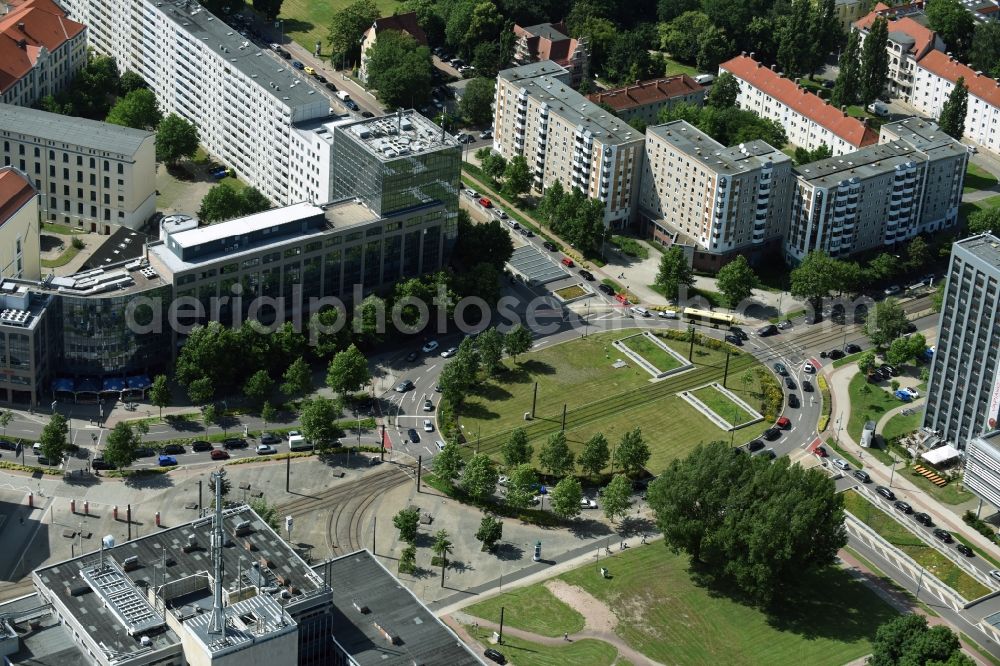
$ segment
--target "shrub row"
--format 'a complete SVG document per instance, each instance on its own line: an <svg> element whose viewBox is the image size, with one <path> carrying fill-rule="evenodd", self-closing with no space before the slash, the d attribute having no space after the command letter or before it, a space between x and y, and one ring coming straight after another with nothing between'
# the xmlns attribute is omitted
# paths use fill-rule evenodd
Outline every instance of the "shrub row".
<svg viewBox="0 0 1000 666"><path fill-rule="evenodd" d="M992 542L996 544L1000 544L1000 540L995 530L987 523L976 516L974 512L968 510L963 515L963 521Z"/></svg>

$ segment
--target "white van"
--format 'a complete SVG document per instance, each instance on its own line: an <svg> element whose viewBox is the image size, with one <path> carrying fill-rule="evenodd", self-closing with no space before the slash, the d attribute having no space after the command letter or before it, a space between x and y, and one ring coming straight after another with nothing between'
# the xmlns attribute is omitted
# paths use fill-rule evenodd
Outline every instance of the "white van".
<svg viewBox="0 0 1000 666"><path fill-rule="evenodd" d="M341 91L336 92L336 96L341 100L346 102L346 101L350 100L350 94L345 91L341 90Z"/></svg>
<svg viewBox="0 0 1000 666"><path fill-rule="evenodd" d="M651 313L643 307L639 306L633 306L631 309L633 314L643 317L650 317Z"/></svg>
<svg viewBox="0 0 1000 666"><path fill-rule="evenodd" d="M694 81L702 85L709 85L713 83L715 79L715 76L711 74L699 74L694 77Z"/></svg>
<svg viewBox="0 0 1000 666"><path fill-rule="evenodd" d="M676 311L672 310L662 310L658 312L658 316L662 318L669 319L676 319L678 316Z"/></svg>
<svg viewBox="0 0 1000 666"><path fill-rule="evenodd" d="M289 451L297 451L310 450L313 448L311 443L303 436L299 434L289 434Z"/></svg>
<svg viewBox="0 0 1000 666"><path fill-rule="evenodd" d="M867 108L868 112L881 117L889 116L889 111L887 106L882 102L877 100L869 104Z"/></svg>

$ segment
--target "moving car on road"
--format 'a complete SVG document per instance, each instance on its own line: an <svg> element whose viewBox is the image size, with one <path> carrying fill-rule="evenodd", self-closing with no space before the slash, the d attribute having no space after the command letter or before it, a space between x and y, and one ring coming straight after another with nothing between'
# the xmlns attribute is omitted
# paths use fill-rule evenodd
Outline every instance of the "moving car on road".
<svg viewBox="0 0 1000 666"><path fill-rule="evenodd" d="M225 460L230 458L230 454L226 450L220 449L212 449L210 456L212 460Z"/></svg>
<svg viewBox="0 0 1000 666"><path fill-rule="evenodd" d="M422 351L425 353L429 353L435 351L439 347L439 343L435 340L431 340L422 347Z"/></svg>
<svg viewBox="0 0 1000 666"><path fill-rule="evenodd" d="M424 419L423 424L423 430L426 432L434 432L434 426L432 420L428 419Z"/></svg>
<svg viewBox="0 0 1000 666"><path fill-rule="evenodd" d="M407 435L410 442L415 443L420 443L420 437L415 428L411 428L407 430Z"/></svg>
<svg viewBox="0 0 1000 666"><path fill-rule="evenodd" d="M256 455L267 455L276 454L277 450L273 447L269 445L265 444L261 444L256 447Z"/></svg>
<svg viewBox="0 0 1000 666"><path fill-rule="evenodd" d="M410 390L414 388L414 385L412 381L407 379L402 381L398 384L396 386L394 390L399 393L403 393Z"/></svg>

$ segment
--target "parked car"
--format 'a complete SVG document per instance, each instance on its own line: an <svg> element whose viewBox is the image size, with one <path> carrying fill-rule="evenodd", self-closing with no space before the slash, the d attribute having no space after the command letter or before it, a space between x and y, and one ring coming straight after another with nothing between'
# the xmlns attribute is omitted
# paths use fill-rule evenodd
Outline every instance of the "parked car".
<svg viewBox="0 0 1000 666"><path fill-rule="evenodd" d="M777 439L782 435L780 429L772 427L764 431L763 438L769 441L773 441Z"/></svg>
<svg viewBox="0 0 1000 666"><path fill-rule="evenodd" d="M872 481L870 475L862 470L855 470L851 473L854 477L863 483L868 483Z"/></svg>
<svg viewBox="0 0 1000 666"><path fill-rule="evenodd" d="M575 263L571 258L567 257L562 257L560 261L563 265L569 268L575 267Z"/></svg>
<svg viewBox="0 0 1000 666"><path fill-rule="evenodd" d="M791 429L791 423L788 417L782 416L776 420L776 426L781 429Z"/></svg>
<svg viewBox="0 0 1000 666"><path fill-rule="evenodd" d="M547 250L553 252L557 251L557 248L555 244L549 241L543 241L542 246Z"/></svg>
<svg viewBox="0 0 1000 666"><path fill-rule="evenodd" d="M578 273L588 281L594 281L595 279L592 273L585 269L581 269Z"/></svg>
<svg viewBox="0 0 1000 666"><path fill-rule="evenodd" d="M821 445L817 446L813 453L819 457L828 457L828 453L824 447Z"/></svg>
<svg viewBox="0 0 1000 666"><path fill-rule="evenodd" d="M904 389L899 389L894 392L895 397L899 399L904 402L908 402L912 400L912 396Z"/></svg>
<svg viewBox="0 0 1000 666"><path fill-rule="evenodd" d="M960 543L956 545L956 550L966 557L973 557L975 554L973 550L968 546L964 544Z"/></svg>
<svg viewBox="0 0 1000 666"><path fill-rule="evenodd" d="M594 499L588 498L581 498L580 505L582 509L598 509L598 504Z"/></svg>
<svg viewBox="0 0 1000 666"><path fill-rule="evenodd" d="M828 358L835 360L842 358L846 355L841 349L833 349L826 353Z"/></svg>
<svg viewBox="0 0 1000 666"><path fill-rule="evenodd" d="M407 430L407 435L410 442L415 443L419 443L421 440L415 428L411 428Z"/></svg>
<svg viewBox="0 0 1000 666"><path fill-rule="evenodd" d="M487 648L484 652L484 656L491 660L497 663L502 665L507 663L506 657L502 653L495 649L491 648Z"/></svg>
<svg viewBox="0 0 1000 666"><path fill-rule="evenodd" d="M196 452L200 452L209 451L213 449L212 443L204 440L196 440L191 443L192 451Z"/></svg>
<svg viewBox="0 0 1000 666"><path fill-rule="evenodd" d="M934 524L931 518L928 514L921 512L913 514L914 520L921 524L925 526L930 526Z"/></svg>
<svg viewBox="0 0 1000 666"><path fill-rule="evenodd" d="M458 141L463 144L471 143L475 141L474 137L465 133L463 133L458 135Z"/></svg>
<svg viewBox="0 0 1000 666"><path fill-rule="evenodd" d="M325 88L333 92L337 92L337 88L336 85L331 82L326 82L324 85Z"/></svg>
<svg viewBox="0 0 1000 666"><path fill-rule="evenodd" d="M913 513L912 507L907 502L900 500L896 500L893 504L894 508L904 514L908 515Z"/></svg>
<svg viewBox="0 0 1000 666"><path fill-rule="evenodd" d="M444 449L446 445L445 441L439 440L435 440L435 445L439 451L445 450Z"/></svg>
<svg viewBox="0 0 1000 666"><path fill-rule="evenodd" d="M954 539L953 538L950 532L940 528L935 528L932 533L934 537L938 539L944 543L952 543Z"/></svg>
<svg viewBox="0 0 1000 666"><path fill-rule="evenodd" d="M435 351L439 347L439 343L435 340L431 340L424 344L421 350L425 353L429 353Z"/></svg>
<svg viewBox="0 0 1000 666"><path fill-rule="evenodd" d="M160 467L171 466L175 466L178 464L176 458L172 456L166 455L160 455L158 459L158 463Z"/></svg>
<svg viewBox="0 0 1000 666"><path fill-rule="evenodd" d="M658 317L666 319L677 319L678 317L677 312L673 310L658 310Z"/></svg>
<svg viewBox="0 0 1000 666"><path fill-rule="evenodd" d="M615 292L613 288L609 285L601 283L603 284L598 285L598 289L603 293L609 296L614 296Z"/></svg>
<svg viewBox="0 0 1000 666"><path fill-rule="evenodd" d="M412 351L406 355L405 360L407 362L412 362L416 361L418 356L416 351Z"/></svg>
<svg viewBox="0 0 1000 666"><path fill-rule="evenodd" d="M16 451L17 447L15 443L8 440L0 439L0 449L14 451Z"/></svg>
<svg viewBox="0 0 1000 666"><path fill-rule="evenodd" d="M794 393L790 393L788 396L788 406L791 408L797 408L801 405L798 396Z"/></svg>
<svg viewBox="0 0 1000 666"><path fill-rule="evenodd" d="M294 68L299 70L303 70L305 66L304 65L303 63L297 60L293 60L291 64Z"/></svg>
<svg viewBox="0 0 1000 666"><path fill-rule="evenodd" d="M765 443L761 439L756 439L749 442L746 446L748 451L752 453L760 450L765 447Z"/></svg>
<svg viewBox="0 0 1000 666"><path fill-rule="evenodd" d="M999 581L1000 581L1000 570L994 569L989 571L989 575L995 579Z"/></svg>
<svg viewBox="0 0 1000 666"><path fill-rule="evenodd" d="M769 448L758 454L762 457L772 460L776 459L777 455L773 448Z"/></svg>
<svg viewBox="0 0 1000 666"><path fill-rule="evenodd" d="M267 445L275 445L280 444L281 439L278 436L268 432L263 432L260 437L260 443Z"/></svg>
<svg viewBox="0 0 1000 666"><path fill-rule="evenodd" d="M454 356L458 352L458 348L454 347L451 347L440 353L441 358L449 358Z"/></svg>
<svg viewBox="0 0 1000 666"><path fill-rule="evenodd" d="M168 444L163 447L163 454L173 455L184 454L185 450L183 446L179 444Z"/></svg>
<svg viewBox="0 0 1000 666"><path fill-rule="evenodd" d="M737 346L742 346L743 342L739 336L732 334L725 334L725 341Z"/></svg>
<svg viewBox="0 0 1000 666"><path fill-rule="evenodd" d="M404 380L395 386L395 392L403 393L410 390L414 388L414 383L410 380Z"/></svg>
<svg viewBox="0 0 1000 666"><path fill-rule="evenodd" d="M225 460L230 458L230 454L226 450L220 449L212 449L210 456L212 460Z"/></svg>
<svg viewBox="0 0 1000 666"><path fill-rule="evenodd" d="M907 392L913 399L919 398L920 395L918 390L912 387L903 387L902 391L903 390Z"/></svg>
<svg viewBox="0 0 1000 666"><path fill-rule="evenodd" d="M486 197L481 197L478 203L485 208L492 208L492 203L490 199Z"/></svg>
<svg viewBox="0 0 1000 666"><path fill-rule="evenodd" d="M787 370L783 364L779 363L775 363L773 366L774 371L779 375L783 376L787 376L788 374Z"/></svg>
<svg viewBox="0 0 1000 666"><path fill-rule="evenodd" d="M276 454L277 450L273 447L269 445L265 444L259 444L256 448L256 455L267 455Z"/></svg>
<svg viewBox="0 0 1000 666"><path fill-rule="evenodd" d="M891 296L900 293L901 289L899 285L891 285L884 289L884 295Z"/></svg>
<svg viewBox="0 0 1000 666"><path fill-rule="evenodd" d="M423 424L423 430L426 432L434 432L434 425L432 420L428 419L424 419Z"/></svg>
<svg viewBox="0 0 1000 666"><path fill-rule="evenodd" d="M808 380L803 380L802 383L802 387L803 391L809 392L813 392L814 390L812 383Z"/></svg>
<svg viewBox="0 0 1000 666"><path fill-rule="evenodd" d="M850 464L846 461L840 458L831 458L831 464L835 467L844 471L850 470Z"/></svg>
<svg viewBox="0 0 1000 666"><path fill-rule="evenodd" d="M363 111L361 114L363 118L373 118L374 116L375 115L371 112L367 111Z"/></svg>
<svg viewBox="0 0 1000 666"><path fill-rule="evenodd" d="M896 499L895 495L892 490L884 486L876 486L876 492L881 496L887 500L892 501Z"/></svg>
<svg viewBox="0 0 1000 666"><path fill-rule="evenodd" d="M845 348L846 353L853 354L861 352L861 347L854 343L848 343Z"/></svg>
<svg viewBox="0 0 1000 666"><path fill-rule="evenodd" d="M480 133L478 138L482 140L491 139L493 135L492 130L487 129L481 132Z"/></svg>
<svg viewBox="0 0 1000 666"><path fill-rule="evenodd" d="M103 457L95 457L91 462L91 468L94 470L111 470L115 467L106 461L105 461Z"/></svg>
<svg viewBox="0 0 1000 666"><path fill-rule="evenodd" d="M778 323L777 326L780 330L786 330L792 328L792 322L786 319Z"/></svg>
<svg viewBox="0 0 1000 666"><path fill-rule="evenodd" d="M240 449L246 449L248 445L245 439L239 438L228 438L223 441L223 448L227 450Z"/></svg>

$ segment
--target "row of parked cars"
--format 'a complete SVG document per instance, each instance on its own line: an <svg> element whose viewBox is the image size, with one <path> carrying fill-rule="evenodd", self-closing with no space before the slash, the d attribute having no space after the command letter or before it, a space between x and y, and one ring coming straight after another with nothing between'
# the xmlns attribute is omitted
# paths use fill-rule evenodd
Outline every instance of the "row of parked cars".
<svg viewBox="0 0 1000 666"><path fill-rule="evenodd" d="M240 449L247 449L249 445L246 439L238 437L224 439L221 443L221 447L217 447L212 443L206 440L195 440L190 443L190 453L208 452L212 460L225 460L230 458L230 451ZM136 450L136 458L145 458L157 456L159 466L173 466L178 464L176 456L187 454L189 450L184 445L176 443L164 445L159 451L151 447L141 447ZM269 455L277 453L277 447L281 442L281 438L275 434L264 432L260 436L256 451L256 455ZM108 470L114 467L101 456L97 456L90 462L93 470ZM298 431L289 431L289 439L299 435Z"/></svg>

